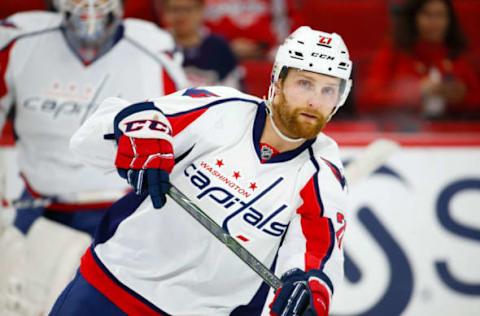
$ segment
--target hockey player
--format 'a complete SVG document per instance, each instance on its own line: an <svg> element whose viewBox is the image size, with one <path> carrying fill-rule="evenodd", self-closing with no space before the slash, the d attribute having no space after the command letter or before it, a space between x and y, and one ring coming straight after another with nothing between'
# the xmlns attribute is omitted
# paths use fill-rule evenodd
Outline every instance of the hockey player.
<svg viewBox="0 0 480 316"><path fill-rule="evenodd" d="M56 3L61 14L35 11L13 15L7 20L9 27L0 28L0 33L9 34L16 33L12 40L0 44L0 130L11 107L15 105L14 127L17 136L18 162L27 190L24 197L45 198L57 198L58 202L43 209L23 209L18 211L15 223L25 234L37 216L41 215L79 230L92 234L105 209L126 192L127 187L115 175L106 175L80 163L69 151L68 142L74 132L106 96L120 96L131 101L141 101L173 92L185 86L185 77L181 68L166 53L173 50L173 40L170 35L147 22L129 19L122 20L122 2L118 0L60 0ZM85 193L94 198L91 203L78 201L76 197Z"/></svg>
<svg viewBox="0 0 480 316"><path fill-rule="evenodd" d="M268 102L227 87L207 87L186 89L150 102L137 103L127 107L128 102L117 98L107 99L76 133L71 140L72 149L86 162L105 170L117 170L136 190L112 206L100 224L92 246L85 254L76 277L58 299L52 311L52 315L197 315L327 315L335 287L343 278L343 259L342 240L345 227L345 205L346 189L337 144L320 131L344 102L351 87L350 74L352 64L346 47L340 36L301 27L291 34L280 47L276 56ZM165 196L171 182L258 259L282 278L283 286L274 293L254 272L172 200Z"/></svg>
<svg viewBox="0 0 480 316"><path fill-rule="evenodd" d="M70 153L68 142L73 133L107 96L120 96L133 102L137 102L170 93L184 87L186 80L180 65L168 57L175 46L171 36L154 25L140 20L122 19L122 4L120 0L58 0L57 5L60 13L29 12L12 15L0 28L0 125L1 130L9 110L15 110L14 123L17 138L18 164L27 188L22 198L51 198L54 202L45 207L16 210L15 226L25 234L19 234L14 227L6 227L10 233L0 234L0 252L4 254L0 268L0 315L40 315L49 310L56 298L75 273L81 256L91 241L90 237L107 207L127 192L129 186L115 175L109 175L84 165ZM18 239L14 242L3 240L13 236ZM13 274L8 267L18 267Z"/></svg>

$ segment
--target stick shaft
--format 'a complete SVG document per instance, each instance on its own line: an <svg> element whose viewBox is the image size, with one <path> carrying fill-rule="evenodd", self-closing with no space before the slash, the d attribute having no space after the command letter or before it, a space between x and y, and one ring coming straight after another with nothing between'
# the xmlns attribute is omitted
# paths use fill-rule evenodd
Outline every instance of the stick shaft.
<svg viewBox="0 0 480 316"><path fill-rule="evenodd" d="M118 200L128 192L127 190L104 190L102 191L90 191L71 194L67 194L60 196L52 196L29 198L22 198L11 200L4 198L3 201L6 207L11 207L17 209L29 208L46 207L54 203L71 204L85 204L106 203Z"/></svg>
<svg viewBox="0 0 480 316"><path fill-rule="evenodd" d="M351 163L346 166L345 171L345 176L349 185L353 185L365 178L385 163L394 153L400 149L400 145L392 140L382 139L378 139L369 144Z"/></svg>
<svg viewBox="0 0 480 316"><path fill-rule="evenodd" d="M239 243L205 213L173 185L167 194L191 215L195 219L201 224L243 261L265 281L272 288L277 289L282 286L282 283L278 277L272 272L261 262Z"/></svg>

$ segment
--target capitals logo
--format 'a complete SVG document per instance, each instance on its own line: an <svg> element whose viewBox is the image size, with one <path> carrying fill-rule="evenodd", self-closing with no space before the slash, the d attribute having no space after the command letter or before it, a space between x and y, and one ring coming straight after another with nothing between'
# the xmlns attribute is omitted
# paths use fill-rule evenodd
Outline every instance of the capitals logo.
<svg viewBox="0 0 480 316"><path fill-rule="evenodd" d="M229 223L235 219L241 219L247 224L270 236L279 237L283 235L287 228L288 224L278 221L279 215L287 209L289 205L283 204L277 206L272 210L259 210L258 202L266 198L269 192L284 180L282 177L279 178L263 190L253 195L245 189L203 161L198 165L191 163L184 171L184 175L189 179L191 184L198 189L199 193L196 197L200 200L204 199L208 199L232 212L223 220L222 227L229 234ZM225 184L221 186L214 185L209 176L214 177ZM244 198L248 198L252 195L252 198L247 200ZM241 239L246 242L246 237Z"/></svg>

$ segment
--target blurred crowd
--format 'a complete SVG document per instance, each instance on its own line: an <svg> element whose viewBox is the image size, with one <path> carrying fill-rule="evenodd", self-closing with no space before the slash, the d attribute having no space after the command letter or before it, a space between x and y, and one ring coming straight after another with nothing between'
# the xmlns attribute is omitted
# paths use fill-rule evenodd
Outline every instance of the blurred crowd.
<svg viewBox="0 0 480 316"><path fill-rule="evenodd" d="M261 97L266 95L270 77L272 54L278 44L287 34L300 25L309 25L313 28L338 33L345 39L354 63L353 81L354 89L338 118L350 120L374 120L382 123L382 128L406 131L417 130L419 125L425 122L446 121L475 121L480 119L480 40L478 36L480 9L480 1L474 0L124 0L125 17L144 19L155 23L171 33L176 41L177 49L183 53L183 66L191 86L220 84L236 87ZM22 1L2 0L0 7L0 18L4 19L18 11L31 10L54 10L53 0L26 0Z"/></svg>
<svg viewBox="0 0 480 316"><path fill-rule="evenodd" d="M70 150L70 138L105 98L115 96L134 102L141 102L185 88L212 85L226 85L260 97L267 96L275 50L288 34L303 24L324 32L341 34L348 48L353 64L353 88L344 106L327 128L327 133L335 131L357 136L359 132L429 132L448 127L449 131L480 131L480 0L20 0L0 0L0 130L4 130L0 144L16 144L18 156L17 163L25 185L20 199L24 201L49 201L39 206L34 203L20 204L13 220L17 236L27 248L22 266L11 255L5 265L16 269L0 282L0 311L3 297L17 310L29 310L32 315L48 310L75 270L79 257L87 245L106 209L129 189L116 174L106 174L82 164ZM51 272L53 265L43 264L50 257L56 262L72 262L71 269L60 269L60 277ZM34 290L12 285L16 275L27 275L25 284L35 284ZM0 165L0 201L7 182ZM56 243L64 240L78 252L66 251ZM72 228L69 239L56 238L66 227ZM193 97L204 96L206 89L189 89ZM24 288L7 297L1 294L12 288ZM52 286L50 278L53 274L57 279ZM104 139L114 139L108 133Z"/></svg>
<svg viewBox="0 0 480 316"><path fill-rule="evenodd" d="M70 138L107 97L119 97L133 103L152 99L188 87L215 85L229 86L260 97L266 97L271 80L274 54L287 35L303 24L324 32L341 34L348 48L353 64L353 90L327 130L358 136L357 132L428 132L442 126L450 126L449 131L480 131L480 0L0 0L0 130L11 138L0 135L0 145L16 143L18 167L24 186L13 220L17 243L7 242L7 246L23 245L21 265L15 256L4 256L3 265L12 269L0 282L0 306L10 306L14 312L23 311L22 315L39 315L48 310L75 271L79 259L108 208L131 188L114 173L106 174L83 164L70 150ZM0 203L8 183L0 165ZM146 184L120 168L119 175L142 186ZM208 91L204 89L187 89L190 97L203 97ZM72 263L69 268L56 269L56 262ZM115 134L104 134L105 140L115 140ZM92 161L96 161L97 148L92 147ZM304 55L292 49L292 58ZM317 45L329 44L321 36ZM156 129L158 121L151 121L150 129ZM316 53L315 57L334 57ZM177 124L189 124L178 119Z"/></svg>

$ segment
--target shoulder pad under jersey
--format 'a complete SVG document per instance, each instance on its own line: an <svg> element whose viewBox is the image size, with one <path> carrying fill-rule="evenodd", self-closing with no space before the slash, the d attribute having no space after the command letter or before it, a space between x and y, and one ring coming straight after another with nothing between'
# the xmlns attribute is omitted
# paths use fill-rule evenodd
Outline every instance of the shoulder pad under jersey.
<svg viewBox="0 0 480 316"><path fill-rule="evenodd" d="M45 11L27 11L14 14L10 16L0 24L0 49L2 49L14 40L20 37L31 35L52 29L58 28L62 22L62 16L57 13Z"/></svg>
<svg viewBox="0 0 480 316"><path fill-rule="evenodd" d="M175 47L175 43L173 37L166 31L160 28L156 25L154 23L138 19L130 18L124 20L125 32L125 37L145 49L154 54L158 54L160 52L165 52L170 53L174 51Z"/></svg>
<svg viewBox="0 0 480 316"><path fill-rule="evenodd" d="M317 159L321 158L329 161L337 166L342 167L342 162L340 158L340 153L338 145L333 139L322 132L318 136L312 147L314 154Z"/></svg>

